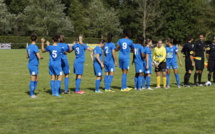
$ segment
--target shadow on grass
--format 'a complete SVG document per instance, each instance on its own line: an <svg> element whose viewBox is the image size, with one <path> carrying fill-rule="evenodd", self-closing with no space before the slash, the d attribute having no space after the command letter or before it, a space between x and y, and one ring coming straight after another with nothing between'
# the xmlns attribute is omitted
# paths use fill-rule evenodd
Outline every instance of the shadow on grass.
<svg viewBox="0 0 215 134"><path fill-rule="evenodd" d="M111 90L113 88L117 90L121 90L121 87L117 86L111 86Z"/></svg>
<svg viewBox="0 0 215 134"><path fill-rule="evenodd" d="M24 92L28 95L30 95L30 91L28 91ZM39 93L34 92L36 93L33 94L38 95Z"/></svg>

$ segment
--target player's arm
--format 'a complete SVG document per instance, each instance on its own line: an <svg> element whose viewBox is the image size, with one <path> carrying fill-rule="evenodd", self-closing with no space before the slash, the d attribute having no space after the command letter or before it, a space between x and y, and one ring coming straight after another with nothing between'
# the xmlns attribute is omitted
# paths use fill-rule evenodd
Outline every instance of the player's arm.
<svg viewBox="0 0 215 134"><path fill-rule="evenodd" d="M100 64L103 69L104 67L103 61L102 63L100 59L100 54L96 54L96 58L99 63Z"/></svg>
<svg viewBox="0 0 215 134"><path fill-rule="evenodd" d="M116 54L114 48L112 51L113 60L114 58L115 67L119 66L118 65L116 58Z"/></svg>
<svg viewBox="0 0 215 134"><path fill-rule="evenodd" d="M28 60L29 57L28 52L26 52L26 57Z"/></svg>
<svg viewBox="0 0 215 134"><path fill-rule="evenodd" d="M147 54L145 55L146 63L146 69L150 68L149 67L149 54Z"/></svg>
<svg viewBox="0 0 215 134"><path fill-rule="evenodd" d="M89 47L86 49L91 52L92 52L93 49Z"/></svg>
<svg viewBox="0 0 215 134"><path fill-rule="evenodd" d="M115 51L119 51L120 49L120 45L116 45L116 47Z"/></svg>
<svg viewBox="0 0 215 134"><path fill-rule="evenodd" d="M190 51L190 59L192 63L192 66L195 66L194 58L193 53L194 55L193 49L188 47L188 49L192 49Z"/></svg>
<svg viewBox="0 0 215 134"><path fill-rule="evenodd" d="M44 54L46 51L44 47L44 45L45 39L43 37L41 40L41 50ZM47 46L48 46L48 45L47 44Z"/></svg>
<svg viewBox="0 0 215 134"><path fill-rule="evenodd" d="M176 53L180 64L182 67L182 63L180 55L177 51Z"/></svg>
<svg viewBox="0 0 215 134"><path fill-rule="evenodd" d="M39 59L43 59L43 57L41 56L39 52L37 53L36 54L37 58Z"/></svg>
<svg viewBox="0 0 215 134"><path fill-rule="evenodd" d="M208 62L209 60L209 58L210 46L206 49L206 56Z"/></svg>
<svg viewBox="0 0 215 134"><path fill-rule="evenodd" d="M90 55L92 61L93 63L94 56L93 58L94 52L92 51Z"/></svg>
<svg viewBox="0 0 215 134"><path fill-rule="evenodd" d="M135 54L134 52L133 54L132 65L134 64Z"/></svg>
<svg viewBox="0 0 215 134"><path fill-rule="evenodd" d="M69 51L68 51L70 54L73 50L73 46L74 46L76 42L75 41L72 43L73 44L69 46Z"/></svg>

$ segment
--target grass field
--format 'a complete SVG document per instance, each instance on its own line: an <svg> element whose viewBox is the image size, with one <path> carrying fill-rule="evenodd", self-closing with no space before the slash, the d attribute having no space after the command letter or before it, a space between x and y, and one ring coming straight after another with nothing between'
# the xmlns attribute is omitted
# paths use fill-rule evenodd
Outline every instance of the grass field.
<svg viewBox="0 0 215 134"><path fill-rule="evenodd" d="M178 89L175 84L175 79L173 73L171 76L171 88L167 90L163 89L157 89L153 91L140 91L120 92L121 79L121 71L117 68L112 86L112 89L117 92L112 93L94 94L94 85L95 77L93 71L92 64L89 58L89 52L86 53L85 71L82 82L81 87L86 93L82 95L71 94L67 95L62 95L62 98L53 97L50 94L48 67L48 53L42 54L44 58L40 63L39 83L36 92L39 98L31 99L28 94L29 74L27 67L27 60L25 57L25 50L0 50L0 103L0 134L15 134L19 133L24 134L74 134L78 133L95 134L150 134L162 133L169 134L194 134L215 133L215 86L207 87L200 87L184 88ZM131 66L128 76L128 86L133 87L134 66ZM70 74L70 90L74 92L75 84L75 74ZM72 71L73 65L74 53L68 54ZM181 80L183 82L184 66L179 69ZM154 88L155 84L155 75L153 73L151 87ZM207 75L204 69L203 80L205 83ZM193 82L193 74L190 81ZM63 83L61 87L63 88ZM103 81L102 88L103 90Z"/></svg>

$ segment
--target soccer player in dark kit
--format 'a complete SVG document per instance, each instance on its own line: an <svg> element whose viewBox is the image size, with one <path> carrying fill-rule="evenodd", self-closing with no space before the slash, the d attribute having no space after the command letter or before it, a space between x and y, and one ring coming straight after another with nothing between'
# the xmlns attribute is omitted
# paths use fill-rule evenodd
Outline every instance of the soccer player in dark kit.
<svg viewBox="0 0 215 134"><path fill-rule="evenodd" d="M204 34L200 34L199 36L199 40L198 41L194 43L194 50L195 62L195 66L196 70L194 76L194 86L204 86L201 83L202 74L204 67L204 58L205 44L203 40L204 40ZM198 85L197 82L197 76L198 78Z"/></svg>
<svg viewBox="0 0 215 134"><path fill-rule="evenodd" d="M209 70L208 77L208 81L212 80L211 79L212 72L213 74L213 83L215 83L215 37L214 35L212 44L210 44L208 48L206 50L206 56L208 63L208 72Z"/></svg>
<svg viewBox="0 0 215 134"><path fill-rule="evenodd" d="M181 52L185 55L185 66L186 72L184 76L184 87L190 87L189 84L189 80L193 69L195 65L195 63L193 57L193 52L194 54L193 49L194 45L192 45L193 37L194 36L189 35L187 38L187 43L185 43L183 48Z"/></svg>

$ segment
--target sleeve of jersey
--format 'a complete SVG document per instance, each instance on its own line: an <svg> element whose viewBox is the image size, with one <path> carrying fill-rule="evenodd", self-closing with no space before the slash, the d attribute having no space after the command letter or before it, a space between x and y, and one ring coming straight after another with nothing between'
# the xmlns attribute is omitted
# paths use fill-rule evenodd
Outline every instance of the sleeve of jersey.
<svg viewBox="0 0 215 134"><path fill-rule="evenodd" d="M131 42L131 46L129 47L134 48L134 44L132 40Z"/></svg>
<svg viewBox="0 0 215 134"><path fill-rule="evenodd" d="M120 45L120 40L118 40L118 43L117 41L116 45Z"/></svg>
<svg viewBox="0 0 215 134"><path fill-rule="evenodd" d="M155 60L156 56L155 55L156 47L153 52L153 58L152 56L153 60Z"/></svg>
<svg viewBox="0 0 215 134"><path fill-rule="evenodd" d="M49 46L45 48L45 51L49 51Z"/></svg>
<svg viewBox="0 0 215 134"><path fill-rule="evenodd" d="M84 50L86 50L89 46L88 47L85 43L84 45Z"/></svg>
<svg viewBox="0 0 215 134"><path fill-rule="evenodd" d="M178 47L175 47L175 53L179 52L178 51Z"/></svg>
<svg viewBox="0 0 215 134"><path fill-rule="evenodd" d="M112 45L112 50L116 49L116 47L114 43Z"/></svg>
<svg viewBox="0 0 215 134"><path fill-rule="evenodd" d="M162 58L159 59L159 62L163 62L166 58L166 50L163 46L162 54Z"/></svg>
<svg viewBox="0 0 215 134"><path fill-rule="evenodd" d="M37 46L36 46L34 51L36 52L34 53L38 53L39 51Z"/></svg>
<svg viewBox="0 0 215 134"><path fill-rule="evenodd" d="M145 53L146 49L145 51L144 47L141 47L141 53Z"/></svg>
<svg viewBox="0 0 215 134"><path fill-rule="evenodd" d="M206 49L206 53L209 53L210 51L210 47L209 45Z"/></svg>
<svg viewBox="0 0 215 134"><path fill-rule="evenodd" d="M68 44L67 43L67 47L66 51L68 52L70 49Z"/></svg>
<svg viewBox="0 0 215 134"><path fill-rule="evenodd" d="M188 48L189 50L189 54L192 55L194 54L194 48L191 47L193 46L189 46Z"/></svg>

